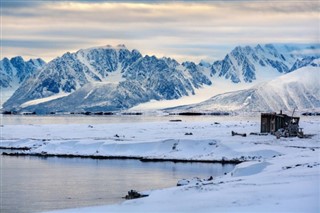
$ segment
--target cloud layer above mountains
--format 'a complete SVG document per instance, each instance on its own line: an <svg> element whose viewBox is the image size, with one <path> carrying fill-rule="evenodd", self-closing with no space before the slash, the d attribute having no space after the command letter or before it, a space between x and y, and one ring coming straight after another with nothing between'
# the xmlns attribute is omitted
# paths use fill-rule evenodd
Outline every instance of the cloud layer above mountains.
<svg viewBox="0 0 320 213"><path fill-rule="evenodd" d="M154 54L160 57L165 56L173 57L181 61L206 59L210 61L220 58L235 45L258 43L319 43L319 17L318 13L319 1L230 1L226 2L218 1L135 1L87 1L83 0L65 1L51 1L47 0L29 1L1 0L1 20L2 34L1 45L2 49L1 58L21 55L26 58L35 57L42 57L47 61L67 51L73 51L92 46L100 46L108 44L114 45L122 43L128 47L138 49L144 54Z"/></svg>

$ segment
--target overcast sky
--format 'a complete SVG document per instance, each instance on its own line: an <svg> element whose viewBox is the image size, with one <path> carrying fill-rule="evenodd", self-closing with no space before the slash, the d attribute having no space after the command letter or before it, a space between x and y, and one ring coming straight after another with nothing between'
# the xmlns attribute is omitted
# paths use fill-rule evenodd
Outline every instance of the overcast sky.
<svg viewBox="0 0 320 213"><path fill-rule="evenodd" d="M320 29L320 1L316 0L248 1L243 0L233 1L193 1L189 0L181 1L159 1L154 0L144 1L108 1L96 0L92 1L78 0L68 1L30 0L0 0L1 4L1 58L21 55L26 59L40 57L48 61L68 51L72 52L85 48L97 46L124 44L130 49L138 49L143 55L148 54L160 57L165 56L175 58L179 61L191 60L197 62L201 59L212 61L221 58L236 45L241 45L263 43L319 43Z"/></svg>

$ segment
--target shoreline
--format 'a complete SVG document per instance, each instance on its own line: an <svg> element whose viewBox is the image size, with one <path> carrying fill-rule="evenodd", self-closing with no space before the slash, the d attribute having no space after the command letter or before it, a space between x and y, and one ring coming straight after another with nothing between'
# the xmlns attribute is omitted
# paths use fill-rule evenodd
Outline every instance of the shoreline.
<svg viewBox="0 0 320 213"><path fill-rule="evenodd" d="M13 150L18 147L17 152L9 155L17 156L28 155L43 157L63 157L105 159L134 159L142 161L205 162L238 161L233 171L209 181L187 179L187 184L182 186L152 190L148 197L132 200L127 200L117 204L70 209L66 209L54 211L63 213L80 212L220 212L258 212L262 210L269 212L319 212L319 171L320 167L319 154L320 145L319 140L319 128L320 120L310 120L302 121L301 125L307 134L314 134L313 138L282 138L278 139L271 135L263 136L246 134L248 137L232 136L231 131L242 133L257 132L260 127L259 122L247 120L243 121L225 121L218 124L211 122L170 122L126 124L96 124L92 126L85 124L43 125L18 125L19 131L16 126L4 125L1 146Z"/></svg>
<svg viewBox="0 0 320 213"><path fill-rule="evenodd" d="M142 162L164 162L185 163L210 163L231 164L238 164L244 162L246 162L237 159L231 160L211 160L189 159L174 159L170 158L166 159L162 158L137 157L133 156L109 156L89 155L85 155L63 154L56 154L36 153L32 153L14 152L12 153L2 152L1 155L8 156L33 156L46 158L49 157L73 158L97 159L105 160L109 159L114 160L112 159L127 160L139 160ZM0 146L0 149L19 150L29 150L32 148L16 148L12 147L8 148L1 148Z"/></svg>

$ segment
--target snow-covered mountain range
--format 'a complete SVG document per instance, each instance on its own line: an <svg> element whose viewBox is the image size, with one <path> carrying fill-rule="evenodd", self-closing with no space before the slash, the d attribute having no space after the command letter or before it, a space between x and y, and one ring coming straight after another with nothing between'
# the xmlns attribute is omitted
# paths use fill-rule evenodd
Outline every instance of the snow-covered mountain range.
<svg viewBox="0 0 320 213"><path fill-rule="evenodd" d="M249 89L232 92L218 95L213 97L208 100L198 104L178 107L170 109L176 111L200 111L204 112L217 111L239 111L243 112L268 111L278 111L282 110L287 111L291 111L294 109L302 110L309 109L320 109L320 58L313 60L296 70L276 78L268 82L257 85Z"/></svg>
<svg viewBox="0 0 320 213"><path fill-rule="evenodd" d="M31 59L27 61L24 61L23 57L18 56L10 59L6 58L3 58L0 62L0 85L2 96L2 101L4 101L8 99L23 82L27 79L33 74L40 70L46 63L41 59L40 58L36 59Z"/></svg>
<svg viewBox="0 0 320 213"><path fill-rule="evenodd" d="M4 110L33 111L38 113L61 112L106 111L115 111L128 109L139 104L148 102L152 100L172 100L187 96L197 95L197 91L205 86L209 86L216 90L215 80L224 79L229 85L242 84L250 84L270 80L311 63L318 56L314 54L303 57L298 54L300 49L294 46L280 46L268 44L264 45L237 47L227 55L223 60L214 62L210 64L202 62L198 65L192 62L179 63L175 60L170 58L158 58L154 56L144 56L137 50L128 50L124 45L99 47L80 50L74 53L68 53L56 58L47 64L31 78L25 80L7 102L3 105ZM305 49L320 49L320 45L311 45L303 47Z"/></svg>
<svg viewBox="0 0 320 213"><path fill-rule="evenodd" d="M29 110L40 112L63 111L81 111L85 110L96 111L110 111L126 109L138 104L152 100L169 99L177 99L183 96L195 94L195 90L203 85L212 85L211 81L203 73L200 67L191 62L187 62L180 64L173 59L167 58L163 58L159 59L154 56L143 56L136 50L129 51L125 46L121 45L114 48L110 46L80 50L75 53L67 53L62 56L57 58L50 62L33 78L28 79L13 95L3 106L12 109L25 108ZM52 100L52 97L59 97L59 99ZM61 98L62 95L66 95L65 97Z"/></svg>

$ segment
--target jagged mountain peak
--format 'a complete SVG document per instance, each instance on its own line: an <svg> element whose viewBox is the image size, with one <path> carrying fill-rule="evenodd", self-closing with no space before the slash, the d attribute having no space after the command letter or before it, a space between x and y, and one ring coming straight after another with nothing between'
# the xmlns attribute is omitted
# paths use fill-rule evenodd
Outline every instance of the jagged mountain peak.
<svg viewBox="0 0 320 213"><path fill-rule="evenodd" d="M22 57L22 56L17 56L13 57L9 60L12 62L20 63L25 61L24 60Z"/></svg>
<svg viewBox="0 0 320 213"><path fill-rule="evenodd" d="M30 59L26 61L21 57L23 56L16 56L9 59L5 57L0 62L0 69L2 77L0 86L3 88L9 87L13 87L14 85L12 84L19 84L21 83L27 78L43 67L46 63L41 59L40 58L36 59ZM4 83L5 80L8 80L7 83ZM8 78L6 79L3 78Z"/></svg>
<svg viewBox="0 0 320 213"><path fill-rule="evenodd" d="M191 70L191 71L196 70L198 65L197 65L193 62L190 61L186 61L182 63L182 67L183 66Z"/></svg>
<svg viewBox="0 0 320 213"><path fill-rule="evenodd" d="M240 52L248 54L249 53L254 50L253 49L251 46L247 45L244 46L236 46L231 52L231 53L234 52Z"/></svg>
<svg viewBox="0 0 320 213"><path fill-rule="evenodd" d="M265 44L264 47L269 50L275 52L277 52L277 50L273 44L269 43L267 44Z"/></svg>
<svg viewBox="0 0 320 213"><path fill-rule="evenodd" d="M258 44L253 48L258 51L259 51L259 50L263 52L264 52L264 51L263 47L259 44Z"/></svg>
<svg viewBox="0 0 320 213"><path fill-rule="evenodd" d="M203 85L210 85L211 81L203 74L199 66L192 63L188 67L181 66L175 59L169 58L158 58L154 55L150 56L148 55L142 56L140 52L136 50L128 50L125 46L121 45L116 48L109 46L81 49L73 53L68 52L48 63L38 75L36 79L25 82L4 105L5 108L18 109L25 107L40 112L55 110L54 107L59 106L64 103L72 103L71 99L75 99L78 95L80 99L86 99L90 96L92 101L90 109L121 109L131 107L137 104L151 100L172 99L177 99L183 96L187 96L195 93L195 89L199 88ZM75 110L85 109L90 103L86 100L82 100L85 105L81 104L76 108L69 106L71 108ZM60 106L58 110L66 110L68 106ZM56 101L49 97L59 97L60 99ZM106 101L113 106L103 105ZM61 98L61 94L70 94L68 95ZM105 86L110 84L115 85L111 87ZM30 101L32 101L32 106L29 105ZM38 102L33 100L42 100Z"/></svg>
<svg viewBox="0 0 320 213"><path fill-rule="evenodd" d="M118 44L116 47L120 49L120 48L123 49L127 49L125 45L123 44Z"/></svg>
<svg viewBox="0 0 320 213"><path fill-rule="evenodd" d="M301 59L297 59L296 62L295 62L290 70L291 71L293 71L302 67L311 66L315 67L319 67L320 56L307 56Z"/></svg>
<svg viewBox="0 0 320 213"><path fill-rule="evenodd" d="M285 73L289 72L297 57L296 57L282 45L267 44L263 45L259 44L255 46L239 46L235 47L232 51L225 56L223 60L217 61L214 62L211 68L212 75L215 75L226 79L230 79L233 83L250 83L256 80L268 80Z"/></svg>
<svg viewBox="0 0 320 213"><path fill-rule="evenodd" d="M31 59L27 61L23 61L25 60L20 56L16 56L9 59L5 57L0 62L0 85L2 96L0 105L2 106L3 102L1 101L6 101L22 83L35 74L41 69L45 66L46 62L39 58L37 59Z"/></svg>
<svg viewBox="0 0 320 213"><path fill-rule="evenodd" d="M114 50L126 50L130 51L129 50L124 44L113 45L115 46L108 44L107 45L92 47L87 48L78 50L81 51L85 51L98 50L100 49L109 50L107 49L111 50L109 49Z"/></svg>
<svg viewBox="0 0 320 213"><path fill-rule="evenodd" d="M27 62L32 64L36 66L40 66L38 67L42 66L41 67L45 65L46 63L44 60L40 58L35 58L37 59L29 59Z"/></svg>
<svg viewBox="0 0 320 213"><path fill-rule="evenodd" d="M168 66L176 68L174 67L176 67L180 65L179 62L178 63L175 59L168 57L162 57L162 61L163 59L167 64Z"/></svg>
<svg viewBox="0 0 320 213"><path fill-rule="evenodd" d="M119 110L126 109L151 100L167 100L178 99L184 96L194 95L201 88L205 85L212 85L216 79L221 78L229 79L233 83L239 83L239 88L246 85L241 84L268 80L289 72L308 63L312 65L318 63L305 59L298 60L290 51L296 51L297 47L288 52L288 47L281 47L277 45L269 44L263 45L259 44L254 46L237 46L221 60L216 61L212 64L200 62L199 65L187 60L181 64L174 59L169 57L159 58L153 55L142 55L137 49L129 50L123 45L113 46L109 45L84 49L73 52L68 52L50 62L38 73L36 78L24 82L5 105L5 109L22 109L40 112L62 111L73 110L82 111L86 109L97 110ZM76 107L71 105L75 100L79 103ZM32 61L36 64L42 61ZM20 61L19 57L14 61ZM292 68L296 61L296 67ZM9 60L4 60L3 64Z"/></svg>
<svg viewBox="0 0 320 213"><path fill-rule="evenodd" d="M201 60L198 65L202 67L210 68L211 66L210 62L209 62L205 60Z"/></svg>

